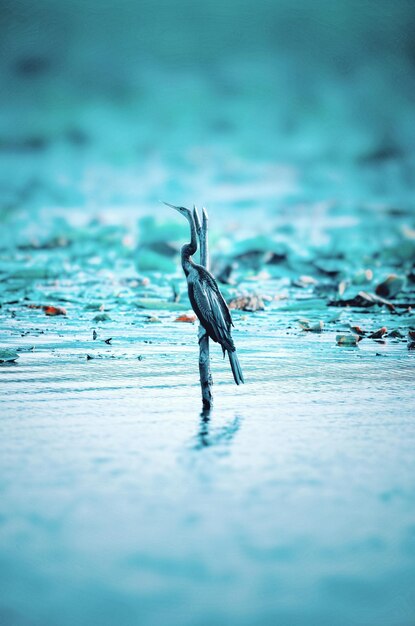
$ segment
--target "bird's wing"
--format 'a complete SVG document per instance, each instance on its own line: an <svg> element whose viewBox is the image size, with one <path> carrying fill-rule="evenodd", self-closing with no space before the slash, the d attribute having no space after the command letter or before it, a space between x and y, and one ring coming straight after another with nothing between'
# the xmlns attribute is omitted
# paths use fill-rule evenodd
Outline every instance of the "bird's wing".
<svg viewBox="0 0 415 626"><path fill-rule="evenodd" d="M220 343L226 349L232 351L235 349L230 332L230 325L224 314L222 303L217 292L210 284L210 282L202 279L194 282L192 286L191 294L194 300L195 310L202 324L206 329L211 338Z"/></svg>
<svg viewBox="0 0 415 626"><path fill-rule="evenodd" d="M232 317L227 304L222 295L215 279L206 269L204 272L204 277L208 284L215 292L217 297L218 303L220 305L223 316L225 320L229 327L233 325Z"/></svg>

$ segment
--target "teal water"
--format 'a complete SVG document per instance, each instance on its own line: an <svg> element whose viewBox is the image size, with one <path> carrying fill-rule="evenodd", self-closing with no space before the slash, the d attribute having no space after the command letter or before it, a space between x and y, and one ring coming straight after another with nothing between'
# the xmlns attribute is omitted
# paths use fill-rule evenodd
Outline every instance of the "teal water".
<svg viewBox="0 0 415 626"><path fill-rule="evenodd" d="M415 618L415 437L414 382L415 279L413 11L409 3L235 1L224 3L59 3L3 3L0 65L0 357L16 359L0 365L0 626L276 626L412 626ZM196 325L174 321L189 309L177 250L188 237L186 224L160 201L209 207L212 267L226 298L259 295L265 310L234 312L234 336L247 384L237 388L217 346L211 346L215 406L209 416L201 415ZM392 273L402 285L385 303L355 307L358 292L372 293ZM350 336L357 325L367 334L354 348L336 345L338 335ZM63 307L66 315L46 317L43 306ZM302 327L321 325L321 332L305 332ZM383 338L367 336L385 327Z"/></svg>
<svg viewBox="0 0 415 626"><path fill-rule="evenodd" d="M332 331L318 336L286 330L281 317L274 316L237 324L236 340L248 384L235 390L228 369L215 350L213 362L216 405L209 419L201 418L193 326L166 321L154 330L128 326L119 318L105 329L105 335L114 336L114 348L100 347L101 359L84 360L91 343L86 327L59 322L52 336L50 320L37 323L47 336L29 338L37 350L21 354L18 364L2 369L1 470L2 619L5 624L168 624L275 624L411 624L413 614L414 470L413 360L400 344L382 346L383 357L376 357L377 344L355 350L337 348Z"/></svg>

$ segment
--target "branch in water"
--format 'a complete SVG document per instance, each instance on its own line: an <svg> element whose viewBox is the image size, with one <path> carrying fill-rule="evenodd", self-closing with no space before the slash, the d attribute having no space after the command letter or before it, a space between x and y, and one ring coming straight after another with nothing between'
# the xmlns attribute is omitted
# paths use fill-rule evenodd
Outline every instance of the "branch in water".
<svg viewBox="0 0 415 626"><path fill-rule="evenodd" d="M199 346L199 367L202 396L203 405L204 409L210 409L213 402L213 398L211 390L213 383L210 367L209 342L208 336L202 325L200 325L198 334ZM197 207L193 207L193 214L199 241L200 257L200 264L209 270L208 234L208 216L206 210L203 208L202 217L202 224L198 214Z"/></svg>

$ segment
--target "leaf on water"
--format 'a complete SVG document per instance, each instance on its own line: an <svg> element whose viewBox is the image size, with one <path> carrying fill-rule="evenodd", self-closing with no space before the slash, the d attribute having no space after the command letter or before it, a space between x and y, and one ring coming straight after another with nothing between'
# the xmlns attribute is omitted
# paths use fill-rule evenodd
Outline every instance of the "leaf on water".
<svg viewBox="0 0 415 626"><path fill-rule="evenodd" d="M340 260L334 259L322 259L314 262L314 266L322 273L333 278L337 277L344 269L342 264Z"/></svg>
<svg viewBox="0 0 415 626"><path fill-rule="evenodd" d="M363 337L366 335L367 331L363 330L360 326L350 326L350 328L353 332L354 333L361 337Z"/></svg>
<svg viewBox="0 0 415 626"><path fill-rule="evenodd" d="M286 259L288 251L287 245L272 238L264 235L257 235L259 236L247 238L234 243L233 256L244 263L255 267L262 263L278 263Z"/></svg>
<svg viewBox="0 0 415 626"><path fill-rule="evenodd" d="M110 321L111 319L109 315L105 313L98 313L92 320L98 323L103 322Z"/></svg>
<svg viewBox="0 0 415 626"><path fill-rule="evenodd" d="M161 323L161 319L155 316L148 316L146 320L149 323Z"/></svg>
<svg viewBox="0 0 415 626"><path fill-rule="evenodd" d="M394 311L395 307L392 303L385 299L381 297L371 293L360 291L357 295L351 298L347 299L342 299L330 301L328 303L329 306L348 306L360 308L365 307L371 307L377 304L377 305L381 306L385 305L389 310Z"/></svg>
<svg viewBox="0 0 415 626"><path fill-rule="evenodd" d="M303 275L298 278L298 280L293 280L293 286L302 288L306 288L317 284L318 282L315 278L307 275Z"/></svg>
<svg viewBox="0 0 415 626"><path fill-rule="evenodd" d="M334 323L340 320L343 314L343 311L341 310L332 315L326 316L326 322L329 323Z"/></svg>
<svg viewBox="0 0 415 626"><path fill-rule="evenodd" d="M320 332L323 330L324 326L324 322L321 320L315 322L311 322L310 320L305 319L302 319L298 320L299 324L304 331L313 332Z"/></svg>
<svg viewBox="0 0 415 626"><path fill-rule="evenodd" d="M42 307L42 308L44 312L47 316L53 316L64 315L64 316L67 314L65 309L62 307L54 306L50 305L46 305Z"/></svg>
<svg viewBox="0 0 415 626"><path fill-rule="evenodd" d="M197 316L193 313L186 313L181 315L175 319L175 322L179 322L192 323L196 322L197 318Z"/></svg>
<svg viewBox="0 0 415 626"><path fill-rule="evenodd" d="M406 281L404 277L399 276L395 274L390 274L384 281L377 285L375 291L378 296L385 298L393 298L404 288Z"/></svg>
<svg viewBox="0 0 415 626"><path fill-rule="evenodd" d="M0 348L0 363L8 362L12 362L16 361L19 357L19 356L15 350L9 349L4 349Z"/></svg>
<svg viewBox="0 0 415 626"><path fill-rule="evenodd" d="M370 334L368 337L372 339L380 339L386 334L387 330L387 328L385 327L383 327L378 330Z"/></svg>
<svg viewBox="0 0 415 626"><path fill-rule="evenodd" d="M257 295L250 295L248 296L240 296L231 300L228 304L230 309L242 310L246 311L253 312L260 310L265 310L264 302L262 297Z"/></svg>
<svg viewBox="0 0 415 626"><path fill-rule="evenodd" d="M357 346L359 341L362 339L358 335L350 334L340 334L336 336L336 341L337 345L346 347L350 347Z"/></svg>
<svg viewBox="0 0 415 626"><path fill-rule="evenodd" d="M343 296L348 286L348 282L343 280L343 281L340 282L338 286L338 292L339 296Z"/></svg>
<svg viewBox="0 0 415 626"><path fill-rule="evenodd" d="M400 329L395 329L388 333L389 338L390 337L397 338L404 338L404 335L398 330Z"/></svg>
<svg viewBox="0 0 415 626"><path fill-rule="evenodd" d="M105 309L105 305L103 303L97 302L90 302L92 303L88 303L84 306L84 310L89 311L102 311Z"/></svg>

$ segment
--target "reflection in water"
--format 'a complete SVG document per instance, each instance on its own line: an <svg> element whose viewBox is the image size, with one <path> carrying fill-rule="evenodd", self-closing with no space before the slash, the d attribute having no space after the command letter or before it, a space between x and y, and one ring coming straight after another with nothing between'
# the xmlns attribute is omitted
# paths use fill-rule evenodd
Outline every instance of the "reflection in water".
<svg viewBox="0 0 415 626"><path fill-rule="evenodd" d="M197 435L197 441L194 449L201 449L211 447L222 444L230 444L240 427L241 421L241 417L237 415L231 422L224 426L211 432L211 410L203 409L200 415L199 429Z"/></svg>

